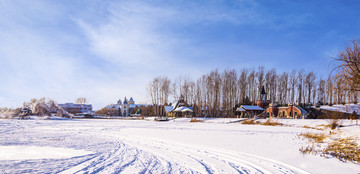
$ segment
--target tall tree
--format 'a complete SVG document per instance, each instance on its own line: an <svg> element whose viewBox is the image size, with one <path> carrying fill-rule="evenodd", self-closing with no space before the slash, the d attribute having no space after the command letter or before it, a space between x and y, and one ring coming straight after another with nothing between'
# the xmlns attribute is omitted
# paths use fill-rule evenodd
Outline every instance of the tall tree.
<svg viewBox="0 0 360 174"><path fill-rule="evenodd" d="M253 105L254 103L255 105L257 91L256 78L255 80L256 73L254 69L253 68L250 72L250 74L248 76L248 95Z"/></svg>
<svg viewBox="0 0 360 174"><path fill-rule="evenodd" d="M246 69L242 69L240 75L238 82L239 90L239 99L238 103L242 103L244 102L247 95L248 85L248 80L247 82L248 76L248 70Z"/></svg>
<svg viewBox="0 0 360 174"><path fill-rule="evenodd" d="M298 94L298 103L304 103L303 96L303 90L304 74L304 70L300 70L300 72L299 70L297 75L298 83L297 88Z"/></svg>
<svg viewBox="0 0 360 174"><path fill-rule="evenodd" d="M326 88L327 96L327 100L328 104L332 105L333 103L333 95L334 91L333 93L334 88L333 81L333 77L330 75L329 74L327 81Z"/></svg>
<svg viewBox="0 0 360 174"><path fill-rule="evenodd" d="M296 71L297 70L292 70L291 75L290 73L289 86L291 88L289 88L291 92L290 93L290 103L294 103L295 101L295 88L297 84Z"/></svg>
<svg viewBox="0 0 360 174"><path fill-rule="evenodd" d="M360 40L354 40L350 42L348 42L346 47L344 51L340 52L336 60L340 63L337 67L339 71L338 76L343 79L345 83L347 83L348 87L344 90L360 91Z"/></svg>
<svg viewBox="0 0 360 174"><path fill-rule="evenodd" d="M315 85L315 81L316 77L314 73L312 72L311 72L307 74L305 80L305 86L307 90L307 103L311 103L311 95L313 91Z"/></svg>
<svg viewBox="0 0 360 174"><path fill-rule="evenodd" d="M326 86L326 81L321 78L320 79L318 83L318 102L322 103L323 105L325 102L325 100L326 96L325 98Z"/></svg>

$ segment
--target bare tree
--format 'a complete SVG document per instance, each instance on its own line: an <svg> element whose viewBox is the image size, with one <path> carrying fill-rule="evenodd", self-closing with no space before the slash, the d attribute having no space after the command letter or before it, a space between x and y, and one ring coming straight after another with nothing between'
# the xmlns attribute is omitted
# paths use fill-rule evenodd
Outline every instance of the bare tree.
<svg viewBox="0 0 360 174"><path fill-rule="evenodd" d="M274 68L272 69L267 72L265 77L266 81L266 85L265 85L269 95L270 100L274 102L276 102L277 90L277 74L275 69Z"/></svg>
<svg viewBox="0 0 360 174"><path fill-rule="evenodd" d="M288 82L288 74L287 72L283 72L279 78L278 82L279 80L278 91L279 91L278 100L281 104L285 104L287 99Z"/></svg>
<svg viewBox="0 0 360 174"><path fill-rule="evenodd" d="M326 85L326 81L321 78L320 79L318 83L318 102L322 103L323 104L325 103L325 99Z"/></svg>
<svg viewBox="0 0 360 174"><path fill-rule="evenodd" d="M336 98L335 100L337 104L340 104L345 103L345 90L346 92L345 87L346 83L344 79L343 78L335 77L335 98Z"/></svg>
<svg viewBox="0 0 360 174"><path fill-rule="evenodd" d="M298 103L304 103L303 96L303 90L304 74L304 70L300 70L300 72L299 70L297 75L298 83L297 87L298 95L298 100L297 98Z"/></svg>
<svg viewBox="0 0 360 174"><path fill-rule="evenodd" d="M242 69L240 75L238 82L239 90L239 98L238 103L242 103L244 102L247 95L248 85L248 81L247 83L248 77L248 70L246 69Z"/></svg>
<svg viewBox="0 0 360 174"><path fill-rule="evenodd" d="M333 93L334 93L333 91L334 87L333 83L333 79L331 75L330 74L327 80L326 88L327 96L327 103L328 101L331 106L333 103Z"/></svg>
<svg viewBox="0 0 360 174"><path fill-rule="evenodd" d="M222 75L222 107L225 114L229 117L229 116L233 116L233 109L232 109L235 105L236 94L237 88L236 84L237 82L237 72L233 69L231 70L225 70L223 74Z"/></svg>
<svg viewBox="0 0 360 174"><path fill-rule="evenodd" d="M77 104L83 104L87 103L87 99L84 97L79 97L81 98L77 98L75 102Z"/></svg>
<svg viewBox="0 0 360 174"><path fill-rule="evenodd" d="M290 73L289 85L291 93L290 94L290 103L294 103L295 101L295 88L297 84L296 71L297 70L292 70L291 75Z"/></svg>
<svg viewBox="0 0 360 174"><path fill-rule="evenodd" d="M46 99L44 96L43 98L37 99L34 98L29 101L30 102L24 102L23 107L25 107L31 109L31 110L34 115L43 116L50 116L52 112L56 112L57 114L57 116L64 117L64 116L69 117L70 115L69 113L62 108L57 105L55 101L50 99Z"/></svg>
<svg viewBox="0 0 360 174"><path fill-rule="evenodd" d="M265 68L264 66L260 66L259 68L258 66L258 73L257 71L256 76L258 88L257 92L261 91L262 87L263 85L264 87L265 79Z"/></svg>
<svg viewBox="0 0 360 174"><path fill-rule="evenodd" d="M168 104L168 99L171 92L171 87L170 89L171 81L169 78L165 77L161 77L160 80L160 91L161 95L160 93L161 98L160 101L161 99L160 103L164 105L167 104Z"/></svg>
<svg viewBox="0 0 360 174"><path fill-rule="evenodd" d="M155 116L160 114L159 110L160 98L160 92L161 86L160 81L160 77L156 77L150 82L149 83L147 89L148 94L150 95L153 106Z"/></svg>
<svg viewBox="0 0 360 174"><path fill-rule="evenodd" d="M210 85L213 87L213 97L212 95L213 101L213 107L212 105L213 112L212 110L213 115L218 116L220 115L220 111L221 93L221 87L222 83L221 76L217 69L216 70L211 72L210 75L210 76L213 81L212 80L213 84L214 85Z"/></svg>
<svg viewBox="0 0 360 174"><path fill-rule="evenodd" d="M336 57L336 60L341 63L337 66L337 67L339 71L338 76L344 80L344 81L348 86L349 87L343 90L345 90L360 91L360 40L354 40L346 44L347 45L344 51L340 52L337 59Z"/></svg>
<svg viewBox="0 0 360 174"><path fill-rule="evenodd" d="M306 77L305 82L305 86L307 90L307 99L308 99L307 103L311 103L311 95L315 85L315 81L316 77L314 73L312 72L311 72L307 74Z"/></svg>
<svg viewBox="0 0 360 174"><path fill-rule="evenodd" d="M248 95L252 103L255 104L256 100L257 89L258 89L257 87L255 78L256 74L255 70L253 70L255 69L251 70L247 80L248 82Z"/></svg>

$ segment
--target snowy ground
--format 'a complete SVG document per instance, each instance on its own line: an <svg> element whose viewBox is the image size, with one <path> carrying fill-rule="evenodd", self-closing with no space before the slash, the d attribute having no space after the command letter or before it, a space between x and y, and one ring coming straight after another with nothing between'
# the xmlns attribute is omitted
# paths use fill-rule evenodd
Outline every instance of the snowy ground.
<svg viewBox="0 0 360 174"><path fill-rule="evenodd" d="M117 120L95 119L63 120L18 120L0 119L0 165L1 173L348 173L360 173L360 165L349 162L345 163L333 158L327 158L311 155L301 155L298 149L307 143L296 137L301 132L316 132L320 130L302 128L304 125L313 126L329 123L325 120L278 120L290 126L277 126L245 125L229 122L238 121L234 119L206 119L202 122L196 123L188 123L189 119L178 119L167 122L157 122L146 120ZM342 129L344 136L360 135L360 127L348 121L342 123L347 126Z"/></svg>

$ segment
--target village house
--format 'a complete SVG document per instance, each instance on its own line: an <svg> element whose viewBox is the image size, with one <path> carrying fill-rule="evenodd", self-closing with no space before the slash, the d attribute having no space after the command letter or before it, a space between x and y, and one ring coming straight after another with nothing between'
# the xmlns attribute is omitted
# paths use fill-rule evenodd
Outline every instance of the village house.
<svg viewBox="0 0 360 174"><path fill-rule="evenodd" d="M308 112L304 109L299 106L292 104L288 104L288 106L282 107L280 107L276 104L270 104L270 105L266 110L266 115L270 117L283 118L293 118L291 119L305 118Z"/></svg>
<svg viewBox="0 0 360 174"><path fill-rule="evenodd" d="M245 117L250 118L248 117L253 117L253 116L261 114L264 110L264 109L258 106L246 105L242 105L235 110L239 113L241 118Z"/></svg>
<svg viewBox="0 0 360 174"><path fill-rule="evenodd" d="M240 113L240 117L252 117L260 114L264 112L265 108L266 108L269 106L270 102L270 100L267 100L267 94L265 91L265 89L263 85L261 91L260 96L260 100L257 100L256 103L257 104L256 106L250 105L242 105L235 110L239 113Z"/></svg>
<svg viewBox="0 0 360 174"><path fill-rule="evenodd" d="M271 103L271 101L267 99L267 94L265 91L264 85L261 90L260 98L261 99L256 101L257 106L246 105L242 105L235 110L240 114L241 117L252 117L258 115L269 117L284 118L290 118L295 119L300 118L304 118L306 117L308 112L304 109L297 105L293 104L289 104L286 106L280 107L275 103Z"/></svg>
<svg viewBox="0 0 360 174"><path fill-rule="evenodd" d="M194 111L193 107L190 107L184 99L184 97L185 96L181 95L178 101L176 101L173 105L169 106L165 106L166 115L170 117L192 117L194 115Z"/></svg>

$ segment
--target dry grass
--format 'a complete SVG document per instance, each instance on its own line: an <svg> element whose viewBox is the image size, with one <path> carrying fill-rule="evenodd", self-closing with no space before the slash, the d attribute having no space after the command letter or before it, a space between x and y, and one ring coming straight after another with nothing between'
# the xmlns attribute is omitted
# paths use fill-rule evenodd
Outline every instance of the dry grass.
<svg viewBox="0 0 360 174"><path fill-rule="evenodd" d="M318 148L313 144L310 145L305 147L303 147L299 148L299 151L303 154L311 154L315 155L319 153L319 150L317 150Z"/></svg>
<svg viewBox="0 0 360 174"><path fill-rule="evenodd" d="M315 127L307 126L309 125L304 125L303 128L311 129L318 130L324 130L321 128Z"/></svg>
<svg viewBox="0 0 360 174"><path fill-rule="evenodd" d="M193 118L189 121L192 122L203 122L203 120L199 120L195 118Z"/></svg>
<svg viewBox="0 0 360 174"><path fill-rule="evenodd" d="M284 125L281 123L277 122L270 119L268 119L263 123L260 124L262 125L269 126L273 126Z"/></svg>
<svg viewBox="0 0 360 174"><path fill-rule="evenodd" d="M281 123L277 122L270 119L267 119L264 123L258 122L260 121L256 121L253 119L249 119L241 121L241 124L250 124L248 125L252 124L253 125L258 124L268 126L273 126L284 125Z"/></svg>
<svg viewBox="0 0 360 174"><path fill-rule="evenodd" d="M315 129L315 127L307 126L309 125L305 125L302 127L309 129Z"/></svg>
<svg viewBox="0 0 360 174"><path fill-rule="evenodd" d="M332 142L331 142L329 146L323 150L323 154L325 154L321 156L327 156L329 155L335 157L344 162L349 161L360 163L360 147L358 143L356 138L347 137L349 138L340 138Z"/></svg>
<svg viewBox="0 0 360 174"><path fill-rule="evenodd" d="M255 120L253 119L249 119L241 121L241 124L256 124Z"/></svg>
<svg viewBox="0 0 360 174"><path fill-rule="evenodd" d="M342 125L339 119L332 119L329 123L329 124L324 127L332 128L331 129L333 130L337 128L338 127L342 127Z"/></svg>
<svg viewBox="0 0 360 174"><path fill-rule="evenodd" d="M298 150L303 154L314 154L312 155L320 154L320 156L325 157L334 157L344 162L349 161L356 163L360 163L360 147L358 143L357 144L358 139L350 137L345 138L331 139L330 140L330 142L325 142L326 138L330 138L331 133L329 135L322 133L303 133L305 134L300 134L299 137L302 137L310 141L310 145L306 147L302 147Z"/></svg>
<svg viewBox="0 0 360 174"><path fill-rule="evenodd" d="M324 133L303 133L299 135L299 137L303 137L309 140L311 141L309 142L318 143L322 143L325 139L329 137L329 136Z"/></svg>

